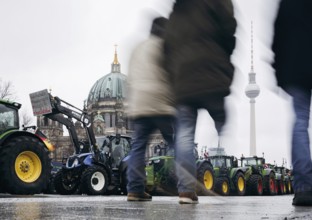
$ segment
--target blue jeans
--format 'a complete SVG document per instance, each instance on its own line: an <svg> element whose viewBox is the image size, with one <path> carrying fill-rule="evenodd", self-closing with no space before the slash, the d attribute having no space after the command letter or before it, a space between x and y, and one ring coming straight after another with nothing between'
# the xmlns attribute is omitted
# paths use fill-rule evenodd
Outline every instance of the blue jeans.
<svg viewBox="0 0 312 220"><path fill-rule="evenodd" d="M196 173L196 161L195 157L194 150L195 145L194 140L198 111L197 107L192 106L188 105L180 105L177 107L176 124L175 152L176 174L178 178L177 189L178 187L178 192L194 192L196 187L197 180ZM212 115L215 121L215 127L219 133L224 123L224 117L218 117L223 119L219 121Z"/></svg>
<svg viewBox="0 0 312 220"><path fill-rule="evenodd" d="M128 161L127 176L128 183L127 186L127 191L133 193L143 193L145 190L145 181L146 177L145 168L145 153L149 139L150 134L152 134L155 130L159 129L163 137L168 144L169 148L173 146L173 142L174 128L173 130L174 122L174 118L170 116L157 116L153 117L144 117L133 120L134 132L131 148L130 157Z"/></svg>
<svg viewBox="0 0 312 220"><path fill-rule="evenodd" d="M298 87L290 87L285 89L288 94L292 96L293 100L293 106L295 114L295 121L293 126L292 141L292 148L291 152L292 158L293 173L294 177L293 186L295 192L310 191L312 190L312 164L310 150L309 134L308 133L310 111L311 97L311 89L305 89Z"/></svg>

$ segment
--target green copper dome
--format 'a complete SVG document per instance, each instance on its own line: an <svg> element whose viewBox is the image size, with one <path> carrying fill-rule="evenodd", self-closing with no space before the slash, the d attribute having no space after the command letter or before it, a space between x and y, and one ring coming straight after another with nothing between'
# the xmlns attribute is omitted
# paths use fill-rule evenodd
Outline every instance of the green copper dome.
<svg viewBox="0 0 312 220"><path fill-rule="evenodd" d="M115 54L114 61L112 65L111 73L108 74L104 76L98 80L96 82L92 87L89 93L87 103L88 101L88 105L93 104L100 101L116 99L125 99L126 97L126 79L127 79L126 75L121 73L120 70L120 65L117 58L117 54L115 50Z"/></svg>

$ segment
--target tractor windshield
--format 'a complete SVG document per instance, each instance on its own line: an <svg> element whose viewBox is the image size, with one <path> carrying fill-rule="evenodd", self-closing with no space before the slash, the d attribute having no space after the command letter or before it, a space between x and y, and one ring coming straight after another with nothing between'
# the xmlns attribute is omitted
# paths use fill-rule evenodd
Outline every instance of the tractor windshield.
<svg viewBox="0 0 312 220"><path fill-rule="evenodd" d="M18 129L19 127L18 116L18 112L16 109L7 107L6 105L1 105L0 103L0 133L2 133L10 129Z"/></svg>
<svg viewBox="0 0 312 220"><path fill-rule="evenodd" d="M122 159L126 156L127 156L130 150L130 146L129 141L125 138L121 137L120 140L117 140L117 138L114 138L112 141L112 145L111 143L112 148L112 152L113 162L114 162L113 167L115 166L118 167Z"/></svg>
<svg viewBox="0 0 312 220"><path fill-rule="evenodd" d="M257 160L254 158L250 158L246 159L242 159L241 162L242 167L248 166L257 165Z"/></svg>
<svg viewBox="0 0 312 220"><path fill-rule="evenodd" d="M225 162L224 158L211 158L210 160L214 168L215 167L225 167Z"/></svg>

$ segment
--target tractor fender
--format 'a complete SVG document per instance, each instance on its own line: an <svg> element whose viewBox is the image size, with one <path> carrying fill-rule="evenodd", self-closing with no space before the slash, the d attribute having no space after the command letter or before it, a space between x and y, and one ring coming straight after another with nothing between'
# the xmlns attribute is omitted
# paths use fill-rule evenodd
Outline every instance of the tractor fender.
<svg viewBox="0 0 312 220"><path fill-rule="evenodd" d="M243 172L242 168L232 168L230 171L230 175L229 175L232 180L234 179L232 178L236 178L235 177L238 172L242 172L244 175L244 170Z"/></svg>
<svg viewBox="0 0 312 220"><path fill-rule="evenodd" d="M197 160L196 162L196 166L197 170L204 164L208 164L210 166L212 166L210 167L214 170L212 165L210 161L206 160Z"/></svg>
<svg viewBox="0 0 312 220"><path fill-rule="evenodd" d="M271 172L272 173L273 173L275 177L275 171L272 169L264 169L263 172L263 176L269 176Z"/></svg>
<svg viewBox="0 0 312 220"><path fill-rule="evenodd" d="M246 173L249 169L251 167L241 167L240 170L244 173Z"/></svg>
<svg viewBox="0 0 312 220"><path fill-rule="evenodd" d="M246 181L249 179L252 174L253 174L252 169L251 167L241 167L241 169L245 177Z"/></svg>
<svg viewBox="0 0 312 220"><path fill-rule="evenodd" d="M26 136L34 138L38 140L43 143L43 144L48 151L49 149L43 140L36 135L32 133L26 131L18 130L11 130L7 132L6 132L0 136L0 147L8 140L18 137L22 136Z"/></svg>

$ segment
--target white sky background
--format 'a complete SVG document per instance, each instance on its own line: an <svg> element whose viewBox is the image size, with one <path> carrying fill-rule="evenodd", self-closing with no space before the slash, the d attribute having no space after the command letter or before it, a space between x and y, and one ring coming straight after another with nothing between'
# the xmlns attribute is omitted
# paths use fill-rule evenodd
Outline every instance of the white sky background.
<svg viewBox="0 0 312 220"><path fill-rule="evenodd" d="M167 17L171 10L172 0L91 0L0 0L0 78L5 81L12 81L19 102L23 104L22 108L32 114L29 94L44 89L52 89L52 94L59 97L76 106L81 108L93 84L101 77L110 72L114 53L114 44L118 45L118 58L121 65L121 72L127 75L127 67L130 54L135 45L148 35L150 23L156 12ZM261 91L259 96L256 100L256 122L257 154L261 157L263 151L268 162L276 162L281 165L283 157L290 166L290 137L292 113L290 102L282 98L278 93L274 76L274 72L270 65L273 58L273 54L270 49L272 38L272 28L279 0L234 0L235 14L238 23L237 34L237 45L232 59L236 69L232 89L232 93L227 100L229 119L224 131L224 137L221 141L221 146L225 147L227 154L232 154L238 157L249 154L249 100L245 95L245 89L248 83L248 73L250 69L250 24L252 19L254 26L254 69L257 74L256 79ZM218 143L212 122L207 113L200 112L196 140L200 146L216 147Z"/></svg>

